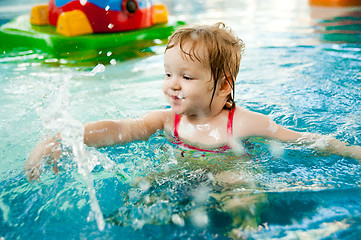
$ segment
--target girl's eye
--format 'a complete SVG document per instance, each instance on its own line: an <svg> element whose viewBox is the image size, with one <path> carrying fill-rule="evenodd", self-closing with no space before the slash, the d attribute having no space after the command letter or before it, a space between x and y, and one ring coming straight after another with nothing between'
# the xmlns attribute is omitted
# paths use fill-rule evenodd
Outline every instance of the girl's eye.
<svg viewBox="0 0 361 240"><path fill-rule="evenodd" d="M166 78L170 78L171 76L171 74L167 73L165 75Z"/></svg>
<svg viewBox="0 0 361 240"><path fill-rule="evenodd" d="M184 79L187 80L192 80L192 78L187 76L183 76Z"/></svg>

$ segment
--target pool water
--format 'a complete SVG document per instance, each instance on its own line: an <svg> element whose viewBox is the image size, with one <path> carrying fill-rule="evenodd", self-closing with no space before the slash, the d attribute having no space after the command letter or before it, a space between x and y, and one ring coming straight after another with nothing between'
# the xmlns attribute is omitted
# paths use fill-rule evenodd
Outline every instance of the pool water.
<svg viewBox="0 0 361 240"><path fill-rule="evenodd" d="M249 158L238 161L247 183L232 192L216 188L208 181L212 177L200 168L183 168L174 146L165 139L161 131L148 140L100 149L85 148L80 142L81 123L102 119L137 118L151 110L168 108L160 88L163 78L163 45L153 47L140 57L122 61L110 52L106 63L93 61L86 65L69 63L63 59L46 59L42 53L25 49L2 53L0 63L0 239L227 239L230 233L236 237L252 239L357 239L361 233L361 181L361 168L356 160L316 152L309 147L284 144L257 138L250 139L248 148ZM238 106L268 115L279 124L295 130L328 134L352 144L361 145L361 23L361 8L311 8L306 0L290 1L281 0L267 1L180 1L164 0L172 17L191 23L212 23L223 21L245 41L246 47L236 85L236 102ZM60 173L54 176L50 165L44 164L41 180L29 183L22 169L31 150L43 136L49 136L59 131L66 135L65 151L59 163ZM0 24L5 23L18 16L27 13L35 1L16 0L11 3L0 2ZM242 203L232 214L224 213L217 198L222 198L227 203ZM156 183L141 178L156 174Z"/></svg>

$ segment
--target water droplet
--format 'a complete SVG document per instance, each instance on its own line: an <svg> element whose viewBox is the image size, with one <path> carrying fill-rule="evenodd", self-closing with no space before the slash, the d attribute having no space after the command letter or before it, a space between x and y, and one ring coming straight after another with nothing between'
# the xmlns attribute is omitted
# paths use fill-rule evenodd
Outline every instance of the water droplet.
<svg viewBox="0 0 361 240"><path fill-rule="evenodd" d="M177 214L173 214L171 218L173 223L179 226L184 226L184 220Z"/></svg>
<svg viewBox="0 0 361 240"><path fill-rule="evenodd" d="M97 74L98 73L104 72L105 70L105 66L102 64L98 64L97 66L93 68L93 69L90 73L91 76L93 76Z"/></svg>
<svg viewBox="0 0 361 240"><path fill-rule="evenodd" d="M194 226L198 227L199 228L203 228L207 226L209 222L209 219L206 213L203 209L195 209L191 214L191 220Z"/></svg>
<svg viewBox="0 0 361 240"><path fill-rule="evenodd" d="M231 138L229 144L232 149L232 151L236 153L241 155L246 154L247 151L246 150L242 143L235 138Z"/></svg>
<svg viewBox="0 0 361 240"><path fill-rule="evenodd" d="M147 181L143 179L138 183L138 187L143 191L147 191L150 187L150 183Z"/></svg>
<svg viewBox="0 0 361 240"><path fill-rule="evenodd" d="M273 155L275 155L277 157L281 157L283 155L284 151L283 147L282 147L281 143L277 142L271 142L269 146L269 148Z"/></svg>
<svg viewBox="0 0 361 240"><path fill-rule="evenodd" d="M180 99L183 99L184 97L182 92L179 92L179 94L178 92L176 96Z"/></svg>
<svg viewBox="0 0 361 240"><path fill-rule="evenodd" d="M211 188L206 186L201 186L197 188L192 192L192 194L193 198L196 203L206 203L207 199L208 200L211 190Z"/></svg>
<svg viewBox="0 0 361 240"><path fill-rule="evenodd" d="M115 65L116 64L116 60L115 59L111 59L110 62L111 65Z"/></svg>

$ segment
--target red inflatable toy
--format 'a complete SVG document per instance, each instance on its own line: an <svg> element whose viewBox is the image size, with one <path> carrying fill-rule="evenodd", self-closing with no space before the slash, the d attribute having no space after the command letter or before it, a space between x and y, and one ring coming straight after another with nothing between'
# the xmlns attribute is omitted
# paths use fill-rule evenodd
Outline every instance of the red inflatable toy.
<svg viewBox="0 0 361 240"><path fill-rule="evenodd" d="M50 24L56 26L58 33L67 36L75 36L93 33L120 32L145 28L161 23L166 23L168 20L167 15L167 11L164 5L159 4L155 5L149 0L50 0L48 5L40 5L36 6L32 9L30 22L35 25L46 25Z"/></svg>

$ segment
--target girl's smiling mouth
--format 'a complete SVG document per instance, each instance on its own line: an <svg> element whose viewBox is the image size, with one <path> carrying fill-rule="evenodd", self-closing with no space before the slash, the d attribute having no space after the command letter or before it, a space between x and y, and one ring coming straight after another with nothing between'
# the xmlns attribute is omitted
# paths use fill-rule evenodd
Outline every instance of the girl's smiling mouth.
<svg viewBox="0 0 361 240"><path fill-rule="evenodd" d="M184 98L183 93L181 92L169 90L168 89L167 93L170 97L171 99L175 101L179 100L183 100Z"/></svg>

